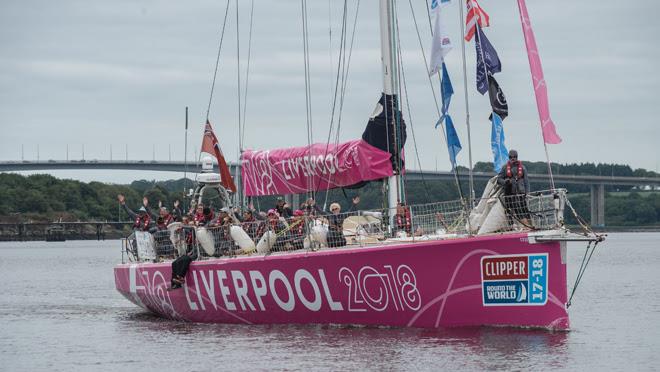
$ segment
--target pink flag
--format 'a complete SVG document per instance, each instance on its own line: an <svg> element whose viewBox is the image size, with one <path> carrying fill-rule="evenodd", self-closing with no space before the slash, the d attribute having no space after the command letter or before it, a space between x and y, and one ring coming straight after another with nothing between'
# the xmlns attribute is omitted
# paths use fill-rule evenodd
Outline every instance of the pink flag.
<svg viewBox="0 0 660 372"><path fill-rule="evenodd" d="M518 0L521 22L525 39L530 67L533 81L533 85L543 134L544 142L550 144L560 144L562 140L556 132L556 128L550 116L546 84L544 78L542 67L533 32L526 7L525 0Z"/></svg>

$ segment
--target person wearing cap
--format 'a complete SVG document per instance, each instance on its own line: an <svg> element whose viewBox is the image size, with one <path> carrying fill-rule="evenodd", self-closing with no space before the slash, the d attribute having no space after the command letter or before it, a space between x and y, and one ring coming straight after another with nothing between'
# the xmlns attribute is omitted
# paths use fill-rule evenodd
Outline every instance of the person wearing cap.
<svg viewBox="0 0 660 372"><path fill-rule="evenodd" d="M281 217L286 218L290 218L292 215L292 211L288 204L286 203L282 197L278 197L276 203L275 208L274 208Z"/></svg>
<svg viewBox="0 0 660 372"><path fill-rule="evenodd" d="M222 207L218 212L218 216L216 220L212 222L213 227L214 226L220 226L228 224L231 224L232 220L232 219L229 213L229 208L225 207Z"/></svg>
<svg viewBox="0 0 660 372"><path fill-rule="evenodd" d="M151 223L151 219L150 215L147 210L147 197L143 198L143 205L139 208L137 213L128 208L125 203L125 196L120 193L117 197L120 204L129 217L134 219L133 229L141 231L148 231Z"/></svg>
<svg viewBox="0 0 660 372"><path fill-rule="evenodd" d="M346 245L346 240L343 234L343 223L346 216L341 213L341 207L339 203L333 202L330 206L330 214L325 214L328 221L328 228L327 241L329 247L338 247Z"/></svg>
<svg viewBox="0 0 660 372"><path fill-rule="evenodd" d="M525 227L531 227L530 222L530 213L527 204L526 196L530 189L527 170L521 161L518 160L518 152L513 149L509 151L509 159L499 172L497 182L501 186L503 187L505 206L507 212L508 222L512 227L514 218L521 222Z"/></svg>

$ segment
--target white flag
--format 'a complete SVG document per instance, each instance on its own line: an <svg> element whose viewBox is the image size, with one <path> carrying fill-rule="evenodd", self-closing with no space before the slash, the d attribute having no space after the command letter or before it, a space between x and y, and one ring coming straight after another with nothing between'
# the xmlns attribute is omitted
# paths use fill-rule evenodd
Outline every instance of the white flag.
<svg viewBox="0 0 660 372"><path fill-rule="evenodd" d="M452 0L431 0L431 8L430 10L432 18L433 30L431 53L429 64L429 75L433 75L439 71L440 71L444 58L453 47L451 41L447 35L445 26L442 20L441 8L449 4Z"/></svg>

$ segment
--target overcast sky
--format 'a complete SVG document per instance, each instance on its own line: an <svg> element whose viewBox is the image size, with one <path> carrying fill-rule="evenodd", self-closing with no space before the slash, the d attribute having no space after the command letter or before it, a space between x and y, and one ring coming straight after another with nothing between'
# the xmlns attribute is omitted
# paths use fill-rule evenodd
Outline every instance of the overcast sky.
<svg viewBox="0 0 660 372"><path fill-rule="evenodd" d="M86 159L109 159L111 145L114 159L138 159L156 159L184 160L184 106L190 106L189 159L199 148L226 1L61 0L57 1L2 0L0 8L0 160L20 160L22 144L26 160L41 159L64 159L69 145L69 159L81 159L83 143ZM658 0L621 1L605 0L526 0L548 86L551 113L563 143L549 146L551 161L623 163L659 171L660 124L658 118L660 76L656 72L660 56L658 15L660 8ZM256 149L306 145L303 49L300 0L256 1L246 115L246 147ZM503 71L496 76L509 101L510 115L504 122L507 147L518 149L522 160L540 161L545 158L525 47L515 0L480 0L481 5L491 16L491 27L484 30L501 57ZM442 133L434 128L437 116L408 1L398 0L402 51L412 122L404 105L404 117L415 132L422 169L450 169ZM357 20L357 30L339 138L346 140L360 137L382 89L378 31L378 0L362 0ZM314 141L325 142L328 132L341 22L341 0L308 1ZM238 152L236 27L235 0L231 0L229 20L210 117L225 154L234 161ZM458 7L463 2L455 0L445 11L455 48L446 59L456 93L450 109L464 149L459 155L459 164L468 165ZM466 44L468 92L472 125L472 150L474 161L491 161L488 98L476 93L473 43ZM91 172L59 171L56 176L124 183L137 178L172 178L175 174L113 171ZM241 80L245 83L249 25L250 0L239 0ZM414 0L414 7L428 56L430 33L424 1ZM410 159L415 150L410 132L406 150ZM356 1L351 0L349 16L354 17ZM409 160L409 167L420 168L419 162Z"/></svg>

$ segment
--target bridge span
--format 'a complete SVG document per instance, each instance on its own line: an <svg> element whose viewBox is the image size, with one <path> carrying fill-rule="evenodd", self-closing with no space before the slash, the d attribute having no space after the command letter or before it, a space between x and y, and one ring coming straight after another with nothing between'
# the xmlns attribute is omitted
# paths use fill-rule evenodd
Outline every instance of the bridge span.
<svg viewBox="0 0 660 372"><path fill-rule="evenodd" d="M187 167L183 161L152 161L140 160L134 161L78 160L50 160L46 161L0 161L0 172L64 170L89 170L93 169L157 171L172 172L178 172L182 173L186 170L191 173L198 172L199 168L196 164L188 163ZM554 174L555 183L562 184L578 184L591 186L591 223L595 226L604 226L605 195L604 186L619 186L660 187L660 178L577 175L570 175ZM407 170L406 176L407 180L450 181L454 180L453 172L443 171L429 171ZM529 181L539 183L549 183L549 178L547 174L529 174ZM474 180L486 181L493 177L494 173L474 172ZM467 174L462 174L459 179L467 181ZM236 164L230 163L232 174L235 170Z"/></svg>

